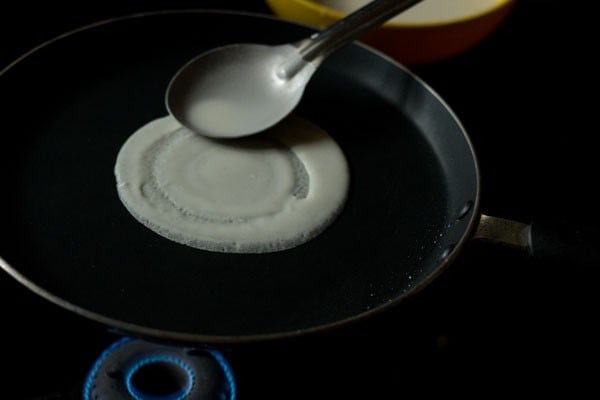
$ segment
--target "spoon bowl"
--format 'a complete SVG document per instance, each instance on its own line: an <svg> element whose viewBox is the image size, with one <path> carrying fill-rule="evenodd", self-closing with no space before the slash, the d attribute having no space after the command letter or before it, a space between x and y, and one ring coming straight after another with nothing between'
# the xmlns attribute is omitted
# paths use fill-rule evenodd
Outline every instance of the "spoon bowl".
<svg viewBox="0 0 600 400"><path fill-rule="evenodd" d="M167 107L170 113L183 125L205 136L219 138L231 138L254 134L275 124L292 111L301 99L305 86L315 70L315 65L302 59L298 48L292 45L271 46L255 44L235 44L212 50L195 58L182 67L172 80L167 91ZM288 69L295 70L293 74L289 73Z"/></svg>
<svg viewBox="0 0 600 400"><path fill-rule="evenodd" d="M191 60L176 73L167 88L166 105L171 115L184 126L201 135L216 138L233 138L255 134L272 126L288 115L300 101L306 85L322 60L334 51L346 44L362 33L380 25L390 18L407 9L422 0L376 0L361 8L327 29L297 43L272 46L256 44L235 44L213 49Z"/></svg>

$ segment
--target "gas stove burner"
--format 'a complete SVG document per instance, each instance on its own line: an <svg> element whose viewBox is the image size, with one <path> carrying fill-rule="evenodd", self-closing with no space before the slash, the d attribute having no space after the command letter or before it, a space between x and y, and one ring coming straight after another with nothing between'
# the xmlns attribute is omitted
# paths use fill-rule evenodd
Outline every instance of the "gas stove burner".
<svg viewBox="0 0 600 400"><path fill-rule="evenodd" d="M231 368L223 355L215 350L167 346L136 339L124 338L109 346L96 361L91 369L84 385L83 400L114 400L121 399L154 400L236 400L235 382Z"/></svg>

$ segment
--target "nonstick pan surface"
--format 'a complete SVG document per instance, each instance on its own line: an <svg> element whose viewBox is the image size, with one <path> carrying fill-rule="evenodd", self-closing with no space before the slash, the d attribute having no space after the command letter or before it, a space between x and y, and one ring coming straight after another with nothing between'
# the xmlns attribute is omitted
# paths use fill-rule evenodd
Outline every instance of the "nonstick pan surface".
<svg viewBox="0 0 600 400"><path fill-rule="evenodd" d="M429 283L456 256L478 222L479 176L473 151L462 126L442 100L416 77L384 56L354 44L334 54L317 70L296 113L325 129L339 143L351 167L351 186L346 206L334 224L314 240L290 250L262 255L221 254L196 250L170 241L141 226L127 211L118 198L113 170L118 151L130 134L149 121L165 115L164 93L169 80L181 65L201 52L220 45L238 42L281 43L302 39L312 32L304 27L257 15L200 11L150 13L108 21L67 34L38 48L16 61L0 74L0 94L3 99L0 171L3 193L0 197L0 218L6 239L0 243L0 266L33 291L67 309L130 334L180 341L211 343L238 342L292 336L338 326L386 309Z"/></svg>

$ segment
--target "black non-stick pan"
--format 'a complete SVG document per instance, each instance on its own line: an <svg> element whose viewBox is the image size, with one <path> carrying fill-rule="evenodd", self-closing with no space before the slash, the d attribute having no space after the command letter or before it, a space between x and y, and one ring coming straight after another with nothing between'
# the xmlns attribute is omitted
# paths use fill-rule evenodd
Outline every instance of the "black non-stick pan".
<svg viewBox="0 0 600 400"><path fill-rule="evenodd" d="M202 343L229 343L288 337L342 325L392 307L433 280L454 258L473 236L496 238L511 245L526 247L531 229L527 225L481 216L479 171L473 149L463 128L448 106L418 78L385 56L354 44L333 55L319 68L295 113L326 129L342 147L351 168L351 186L346 207L333 225L315 239L292 250L260 255L225 254L202 251L172 242L143 227L128 213L118 198L113 168L118 151L128 136L150 120L166 115L163 96L169 80L181 65L202 51L233 42L284 43L307 37L310 29L271 18L245 14L188 11L145 14L98 23L46 43L17 60L0 74L0 95L3 101L0 170L0 219L5 238L0 244L0 266L28 288L58 305L126 333L158 339Z"/></svg>

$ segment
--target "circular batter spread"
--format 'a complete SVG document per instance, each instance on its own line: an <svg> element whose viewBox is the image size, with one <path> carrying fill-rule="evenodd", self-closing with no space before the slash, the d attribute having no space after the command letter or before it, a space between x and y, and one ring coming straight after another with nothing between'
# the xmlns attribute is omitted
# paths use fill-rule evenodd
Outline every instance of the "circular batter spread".
<svg viewBox="0 0 600 400"><path fill-rule="evenodd" d="M295 247L313 238L325 229L340 212L346 198L349 181L347 162L340 148L326 132L305 120L293 116L286 119L263 134L241 139L215 140L195 134L169 116L152 121L138 130L124 143L117 157L115 172L119 197L131 214L146 227L171 240L203 250L237 253L260 253L277 251Z"/></svg>

